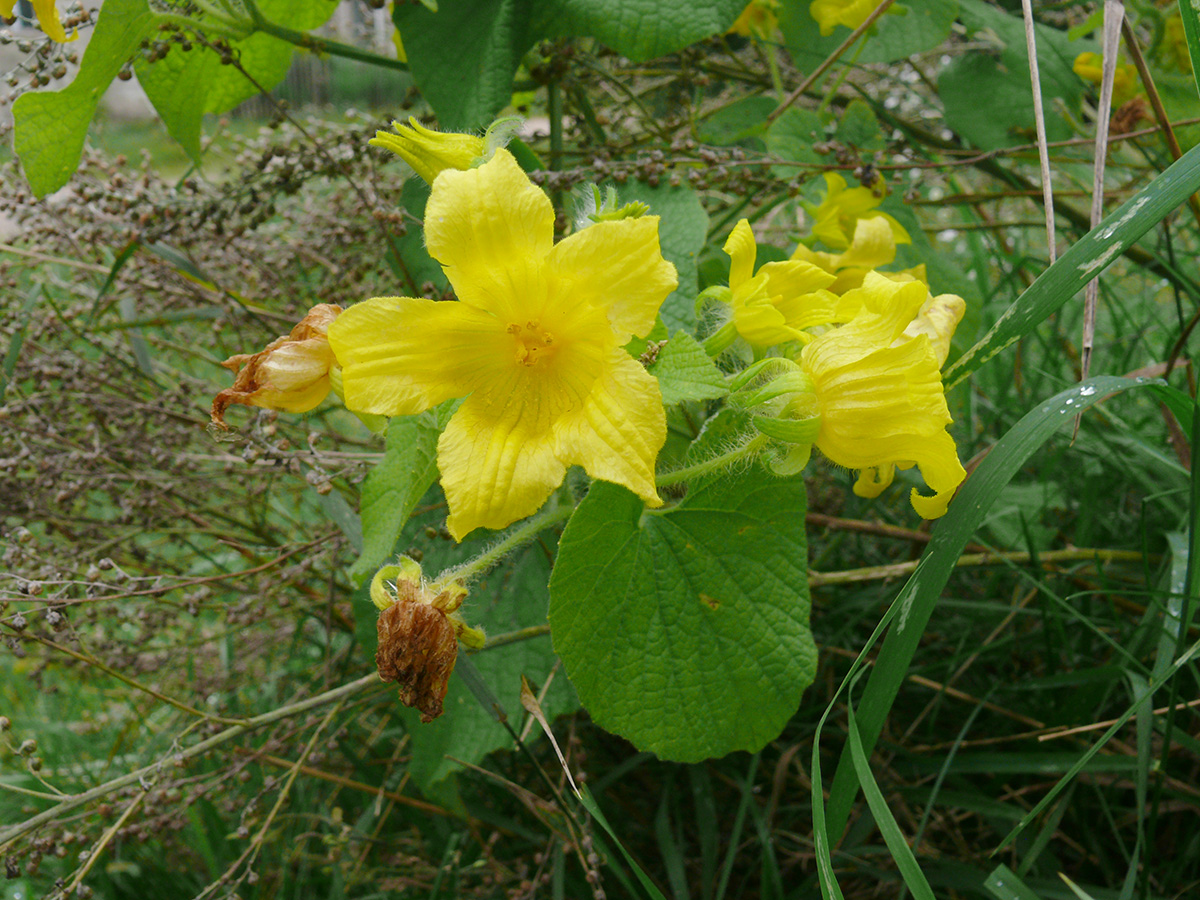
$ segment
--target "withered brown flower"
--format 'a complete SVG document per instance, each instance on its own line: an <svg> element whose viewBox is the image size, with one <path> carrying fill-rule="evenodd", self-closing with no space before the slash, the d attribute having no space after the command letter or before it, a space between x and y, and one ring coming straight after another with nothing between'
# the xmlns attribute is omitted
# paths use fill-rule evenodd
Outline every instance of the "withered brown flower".
<svg viewBox="0 0 1200 900"><path fill-rule="evenodd" d="M398 682L400 699L406 705L420 710L422 722L428 723L443 713L443 703L456 661L458 643L453 624L442 610L414 599L400 598L394 604L381 611L377 620L378 649L376 655L377 668L381 680Z"/></svg>
<svg viewBox="0 0 1200 900"><path fill-rule="evenodd" d="M377 622L378 645L376 663L381 680L398 682L400 700L406 705L420 710L422 722L428 723L442 714L450 676L455 666L459 639L475 650L483 646L484 636L482 632L467 625L457 611L467 596L466 588L456 580L429 582L423 576L420 565L410 558L400 556L396 565L386 566L377 573L371 584L371 599L380 610Z"/></svg>
<svg viewBox="0 0 1200 900"><path fill-rule="evenodd" d="M214 398L211 414L212 422L225 428L224 413L231 404L256 406L296 413L309 411L321 403L330 391L330 372L337 364L326 335L329 326L342 311L340 306L329 304L318 304L312 308L288 335L277 338L263 350L253 354L237 354L224 361L222 365L236 373L234 385L222 391Z"/></svg>

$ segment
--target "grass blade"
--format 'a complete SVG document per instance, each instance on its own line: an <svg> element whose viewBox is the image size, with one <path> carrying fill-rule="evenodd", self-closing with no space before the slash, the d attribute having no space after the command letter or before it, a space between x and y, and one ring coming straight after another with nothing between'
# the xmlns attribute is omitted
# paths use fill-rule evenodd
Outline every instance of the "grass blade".
<svg viewBox="0 0 1200 900"><path fill-rule="evenodd" d="M934 894L890 809L871 772L869 762L864 752L854 713L853 704L848 704L848 740L851 759L871 812L888 848L908 888L917 900L935 900Z"/></svg>
<svg viewBox="0 0 1200 900"><path fill-rule="evenodd" d="M930 544L917 567L880 623L880 628L895 619L896 625L888 632L859 705L858 720L864 754L871 754L938 598L960 554L1002 490L1031 455L1071 417L1110 395L1147 386L1151 383L1102 375L1062 392L1030 411L1005 435L963 485L945 517L939 521ZM843 751L830 792L828 822L830 834L840 836L848 820L858 788L857 778L849 754Z"/></svg>
<svg viewBox="0 0 1200 900"><path fill-rule="evenodd" d="M1200 188L1200 145L1190 150L1070 248L1058 261L1046 269L997 321L986 335L947 370L944 379L947 389L955 386L1007 347L1027 334L1066 303L1141 236Z"/></svg>

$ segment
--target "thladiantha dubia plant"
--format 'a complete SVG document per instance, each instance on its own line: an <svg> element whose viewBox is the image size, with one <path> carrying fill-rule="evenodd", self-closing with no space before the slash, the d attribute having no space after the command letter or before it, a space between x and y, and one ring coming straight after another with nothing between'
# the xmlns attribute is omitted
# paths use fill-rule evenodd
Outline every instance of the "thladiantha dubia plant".
<svg viewBox="0 0 1200 900"><path fill-rule="evenodd" d="M424 245L446 273L456 300L377 296L343 309L323 303L267 348L228 360L238 379L213 402L213 420L221 426L231 403L305 413L331 394L377 431L416 417L435 450L449 536L470 545L479 534L509 529L498 543L430 578L407 556L378 569L370 588L379 613L377 665L426 722L441 715L459 644L472 651L488 646L472 620L471 584L508 552L564 523L549 584L551 638L581 701L598 723L665 757L688 760L759 748L781 730L816 673L806 573L804 474L814 447L834 465L858 472L854 493L876 498L906 469L912 509L927 520L942 516L965 475L956 451L940 374L964 301L930 292L923 270L887 271L907 233L877 208L882 194L873 184L852 188L832 174L811 233L788 259L755 266L758 250L749 222L738 222L723 245L730 259L729 282L695 297L704 339L680 329L668 336L658 313L679 282L660 245L660 219L650 207L591 192L571 234L555 242L555 209L506 148L503 127L481 137L439 133L412 122L371 142L400 156L431 188L424 215ZM682 403L706 424L684 448L663 449ZM418 498L429 485L417 473L393 472ZM394 544L403 523L392 521L384 538ZM591 483L581 499L583 478L567 477L576 466ZM389 437L389 453L379 467L398 466Z"/></svg>

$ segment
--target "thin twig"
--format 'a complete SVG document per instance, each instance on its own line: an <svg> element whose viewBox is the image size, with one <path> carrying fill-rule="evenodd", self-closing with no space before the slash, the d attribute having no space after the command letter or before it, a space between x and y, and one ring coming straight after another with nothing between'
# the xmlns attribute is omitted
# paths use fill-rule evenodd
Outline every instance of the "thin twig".
<svg viewBox="0 0 1200 900"><path fill-rule="evenodd" d="M857 28L794 90L766 118L768 126L780 116L856 42L892 4L895 0L883 0L871 13L861 25Z"/></svg>
<svg viewBox="0 0 1200 900"><path fill-rule="evenodd" d="M202 754L233 739L263 726L314 708L335 702L371 687L380 685L378 674L373 672L356 680L324 693L280 707L265 714L247 719L245 724L231 727L196 745L169 753L170 760L185 760ZM20 837L82 806L155 774L168 763L163 759L113 779L87 791L67 797L52 807L22 822L0 831L0 852Z"/></svg>
<svg viewBox="0 0 1200 900"><path fill-rule="evenodd" d="M1022 0L1022 7L1025 24L1027 49L1029 61L1038 151L1041 174L1048 256L1052 265L1056 259L1056 233L1054 217L1053 193L1039 71L1036 43L1036 33L1031 0Z"/></svg>

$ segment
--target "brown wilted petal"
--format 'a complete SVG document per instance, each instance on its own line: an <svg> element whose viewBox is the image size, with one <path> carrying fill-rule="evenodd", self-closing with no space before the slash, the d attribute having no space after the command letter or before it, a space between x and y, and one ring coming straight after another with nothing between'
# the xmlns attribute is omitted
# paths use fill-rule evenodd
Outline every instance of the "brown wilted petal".
<svg viewBox="0 0 1200 900"><path fill-rule="evenodd" d="M454 626L443 612L430 605L402 598L379 613L377 624L378 647L375 659L381 680L398 682L400 700L406 705L420 710L422 722L429 722L441 715L449 679L456 663L457 643Z"/></svg>
<svg viewBox="0 0 1200 900"><path fill-rule="evenodd" d="M263 350L253 354L237 354L221 364L237 373L233 386L220 392L214 399L211 414L212 422L225 428L224 413L231 404L256 406L296 413L309 411L321 403L330 390L330 370L337 364L326 335L329 326L341 312L341 307L330 304L318 304L285 336L279 337Z"/></svg>

